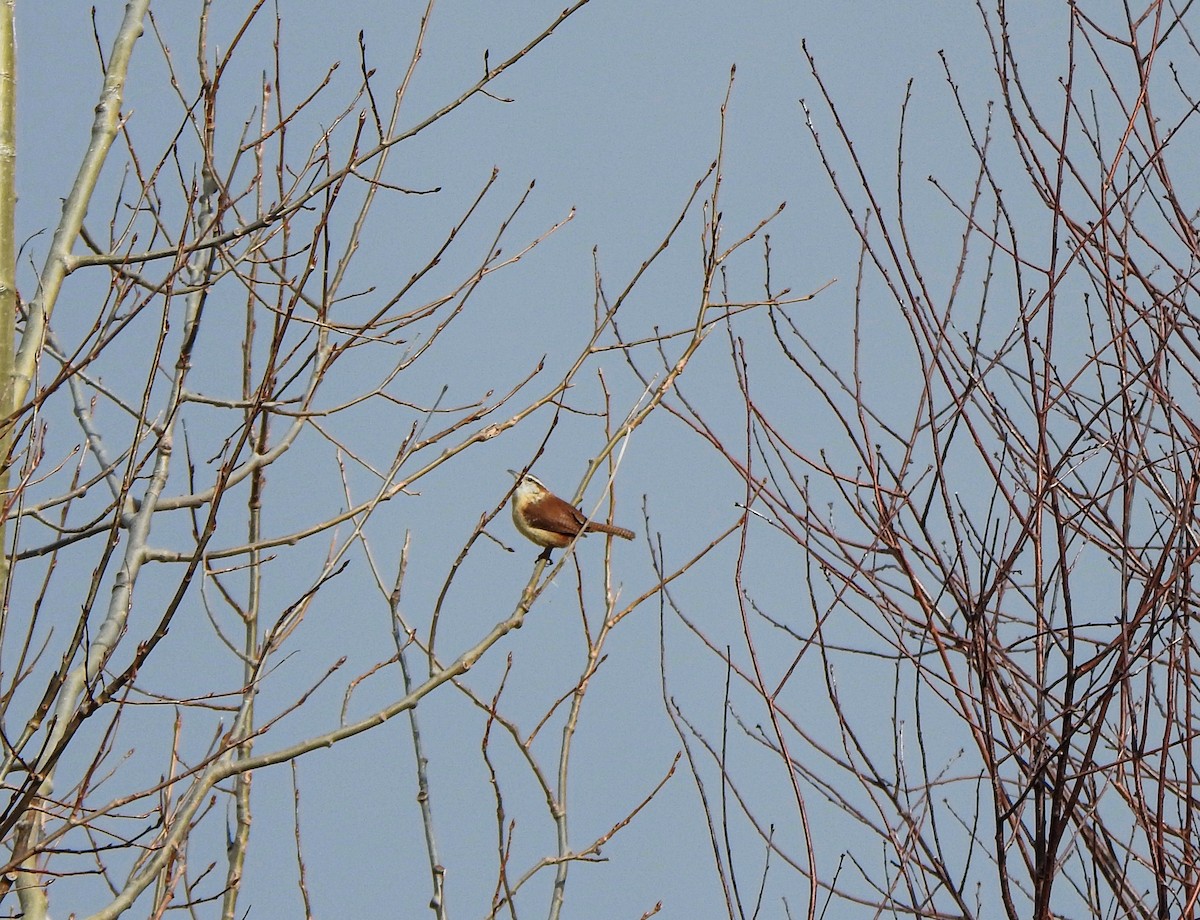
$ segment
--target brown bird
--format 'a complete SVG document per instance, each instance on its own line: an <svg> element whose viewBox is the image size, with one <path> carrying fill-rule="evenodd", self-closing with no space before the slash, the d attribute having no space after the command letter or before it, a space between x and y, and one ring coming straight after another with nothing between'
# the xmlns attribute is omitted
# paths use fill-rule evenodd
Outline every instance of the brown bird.
<svg viewBox="0 0 1200 920"><path fill-rule="evenodd" d="M545 550L538 558L550 562L551 549L567 547L577 535L593 532L604 533L630 540L636 535L630 530L601 522L589 521L579 509L550 492L542 482L532 475L508 470L519 482L512 499L512 515L514 524L521 534Z"/></svg>

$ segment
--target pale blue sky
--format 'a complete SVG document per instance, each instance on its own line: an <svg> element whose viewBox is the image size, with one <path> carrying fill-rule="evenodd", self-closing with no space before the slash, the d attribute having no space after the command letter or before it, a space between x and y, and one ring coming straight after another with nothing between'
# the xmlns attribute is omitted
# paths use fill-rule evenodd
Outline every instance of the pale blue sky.
<svg viewBox="0 0 1200 920"><path fill-rule="evenodd" d="M442 186L439 196L380 200L353 275L356 287L388 291L407 278L497 166L501 178L477 228L464 234L461 266L472 260L531 181L537 185L505 248L515 249L576 209L573 221L519 264L488 281L455 332L450 403L511 382L542 353L553 371L579 343L592 313L593 246L610 296L654 249L716 151L719 110L732 64L738 68L727 124L723 209L728 242L787 201L772 230L774 284L799 294L838 282L788 314L833 355L847 355L858 245L815 154L799 99L810 103L821 138L833 145L836 133L800 47L805 40L842 112L864 166L890 191L894 183L899 110L911 77L906 194L918 250L936 256L944 233L956 248L959 222L924 177L931 173L959 193L972 181L972 158L937 52L943 50L974 120L995 95L991 58L973 3L814 3L595 0L493 87L509 104L478 98L395 154L387 179L412 188ZM406 723L400 720L298 763L309 887L318 917L420 916L429 897ZM648 793L679 747L660 700L657 605L651 602L617 630L587 705L574 759L572 833L581 845ZM89 17L81 5L19 5L19 237L52 227L87 138L99 83ZM664 918L707 917L723 913L694 785L682 768L653 805L604 849L605 863L572 869L565 917L636 918L662 899ZM672 526L668 551L676 563L734 519L742 485L694 436L664 413L633 437L619 473L617 520L639 530L639 541L615 547L614 572L628 598L652 583L640 514L643 495L656 523ZM475 519L509 487L506 468L524 466L545 426L533 425L473 451L469 461L429 477L418 496L391 502L367 529L385 569L392 568L406 529L414 535L405 611L421 624ZM478 753L482 719L460 696L448 691L422 704L452 916L480 916L494 880L494 806ZM323 5L281 1L285 92L294 103L338 60L329 102L294 129L301 135L347 101L357 83L357 34L361 29L383 98L403 75L421 7L359 0ZM401 124L414 123L478 78L484 48L497 60L554 17L563 2L489 3L444 0L437 8ZM343 653L351 676L379 658L390 641L385 610L360 559L315 605L263 699L264 713L284 704ZM510 651L516 664L506 699L527 727L578 671L579 627L570 571L548 590L528 622L467 676L489 696ZM298 916L289 772L282 766L254 777L256 829L243 901L252 918ZM491 527L516 553L481 544L474 568L456 583L438 644L458 649L511 610L535 557L502 514ZM629 336L689 324L697 303L697 218L636 291L622 322ZM669 688L699 725L719 733L724 674L667 615ZM729 578L736 547L731 545L674 588L675 597L717 643L737 643L741 632ZM140 44L126 101L130 130L154 147L180 120L152 34ZM715 334L681 382L734 442L743 429L724 334ZM270 14L261 17L226 84L226 143L234 143L271 56ZM569 494L602 438L594 423L568 418L535 470L553 489ZM840 448L787 377L764 365L755 383L807 452ZM287 495L268 525L280 532L316 508L340 506L336 472L326 464L271 479ZM751 561L756 599L807 624L812 619L797 585L798 558L781 543L779 559L761 553ZM1063 15L1057 4L1024 4L1015 38L1031 68L1056 74ZM878 389L904 405L913 382L889 345L897 320L881 287L869 350ZM520 818L516 865L550 850L550 831L532 788L512 761L512 813ZM159 24L192 94L196 3L158 6ZM201 693L207 674L188 672L213 641L200 610L170 633L181 685ZM857 830L809 789L822 870L830 873ZM336 686L272 735L271 748L333 725L342 700ZM762 778L746 791L767 814L788 795L777 765L758 751L744 750L742 768ZM360 418L356 444L383 463L409 419L397 413ZM794 873L772 873L763 916L783 916L782 897L801 915L807 890ZM748 300L761 294L761 248L752 247L730 267L734 295ZM405 398L428 403L445 379L445 364L428 363L405 375ZM843 676L877 704L880 733L890 733L890 690L865 673ZM617 406L632 405L640 390L614 354L604 365ZM359 714L398 695L391 677L365 685L351 707ZM246 3L215 5L212 42L222 48ZM761 847L739 826L743 879L756 879ZM786 804L779 808L778 838L797 855L803 839ZM602 544L595 537L577 551L597 592ZM122 5L103 4L96 17L106 53ZM61 882L52 905L56 915L90 910ZM52 446L79 440L66 417L50 421ZM815 663L796 675L795 694L824 681ZM523 915L541 915L551 876L546 875ZM82 281L65 292L60 311L94 294ZM770 330L753 320L743 328L751 352ZM220 364L218 329L211 329L200 354ZM581 384L580 403L598 404L594 375ZM286 571L275 582L278 605L291 598ZM30 242L28 252L39 265L49 235ZM558 741L557 731L542 739L548 764ZM106 175L107 202L120 175Z"/></svg>

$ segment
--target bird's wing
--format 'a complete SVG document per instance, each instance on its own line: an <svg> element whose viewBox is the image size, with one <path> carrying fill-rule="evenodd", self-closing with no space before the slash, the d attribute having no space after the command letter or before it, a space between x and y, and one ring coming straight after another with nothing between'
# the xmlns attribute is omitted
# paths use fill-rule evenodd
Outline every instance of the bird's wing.
<svg viewBox="0 0 1200 920"><path fill-rule="evenodd" d="M525 515L528 523L534 528L568 536L575 536L586 519L581 512L567 504L567 506L573 514L573 525L562 519L541 514L539 509L534 505L526 510Z"/></svg>

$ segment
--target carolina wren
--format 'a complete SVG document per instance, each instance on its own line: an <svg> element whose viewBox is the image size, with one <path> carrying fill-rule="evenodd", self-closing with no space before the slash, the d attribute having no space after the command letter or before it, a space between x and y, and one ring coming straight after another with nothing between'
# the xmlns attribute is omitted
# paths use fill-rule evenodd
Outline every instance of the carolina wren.
<svg viewBox="0 0 1200 920"><path fill-rule="evenodd" d="M549 562L551 549L567 547L576 536L592 532L604 533L630 540L636 535L630 530L601 522L589 521L581 511L549 491L540 480L528 473L522 474L511 470L507 471L519 480L512 498L512 515L514 524L519 532L531 541L545 549L538 558Z"/></svg>

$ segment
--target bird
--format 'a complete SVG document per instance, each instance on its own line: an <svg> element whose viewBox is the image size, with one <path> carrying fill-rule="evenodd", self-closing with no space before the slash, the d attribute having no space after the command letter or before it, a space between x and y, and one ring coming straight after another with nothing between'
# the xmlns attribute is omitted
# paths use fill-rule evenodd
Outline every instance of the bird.
<svg viewBox="0 0 1200 920"><path fill-rule="evenodd" d="M508 470L519 481L511 501L514 526L525 537L544 549L537 559L551 562L551 549L567 547L577 536L592 532L605 533L628 540L634 539L634 531L601 522L589 521L582 511L552 493L541 481L531 474Z"/></svg>

